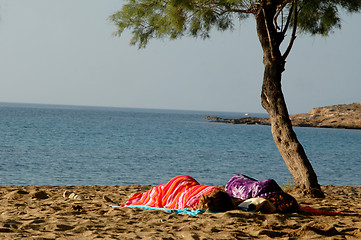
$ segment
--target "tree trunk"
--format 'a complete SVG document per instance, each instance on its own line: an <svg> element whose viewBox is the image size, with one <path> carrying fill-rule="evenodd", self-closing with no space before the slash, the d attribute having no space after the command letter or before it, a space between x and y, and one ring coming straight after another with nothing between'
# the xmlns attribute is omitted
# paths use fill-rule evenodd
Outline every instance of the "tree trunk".
<svg viewBox="0 0 361 240"><path fill-rule="evenodd" d="M263 49L263 61L265 69L261 97L262 107L269 113L273 138L278 149L294 179L296 191L306 196L317 197L325 197L318 183L317 177L308 159L302 146L298 140L292 126L281 87L281 77L284 70L285 60L282 56L280 50L280 46L284 36L276 30L273 24L273 20L276 10L275 4L268 4L255 14L256 19L258 36Z"/></svg>

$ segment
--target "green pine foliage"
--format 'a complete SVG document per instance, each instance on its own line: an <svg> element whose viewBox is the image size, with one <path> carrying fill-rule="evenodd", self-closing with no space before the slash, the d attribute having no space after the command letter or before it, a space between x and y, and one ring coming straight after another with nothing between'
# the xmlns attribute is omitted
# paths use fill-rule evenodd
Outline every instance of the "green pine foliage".
<svg viewBox="0 0 361 240"><path fill-rule="evenodd" d="M352 1L344 0L330 0L326 1L318 0L308 1L310 0L303 0L300 4L298 19L298 27L300 31L312 34L312 35L319 34L326 36L330 33L332 33L334 29L341 28L341 21L339 13L342 8L350 13L360 11L361 7L361 0L350 0Z"/></svg>
<svg viewBox="0 0 361 240"><path fill-rule="evenodd" d="M241 1L229 0L220 0L216 1L204 0L128 0L121 10L110 16L110 20L117 24L118 29L115 35L120 36L125 29L131 29L133 36L130 43L133 45L138 44L140 48L145 47L150 39L155 38L162 38L167 37L170 39L175 39L185 35L195 37L208 38L212 28L223 31L228 29L232 29L235 21L235 15L229 10L243 7ZM241 19L247 17L248 15L240 13L238 17Z"/></svg>
<svg viewBox="0 0 361 240"><path fill-rule="evenodd" d="M244 19L254 14L260 13L267 4L276 4L279 11L274 20L277 25L283 31L282 26L286 30L296 22L298 31L314 35L318 34L326 36L335 30L341 27L340 11L345 11L351 13L361 11L361 0L260 0L256 1L248 0L139 0L127 0L121 10L110 16L110 20L116 24L118 28L115 35L119 36L127 29L131 31L132 35L131 44L134 45L138 44L139 48L145 47L151 38L164 38L175 39L185 36L199 37L203 39L210 37L210 31L214 29L222 31L232 30L236 24L241 24L240 20ZM294 20L296 15L297 21L292 21L286 25L287 19ZM298 11L290 11L295 5Z"/></svg>

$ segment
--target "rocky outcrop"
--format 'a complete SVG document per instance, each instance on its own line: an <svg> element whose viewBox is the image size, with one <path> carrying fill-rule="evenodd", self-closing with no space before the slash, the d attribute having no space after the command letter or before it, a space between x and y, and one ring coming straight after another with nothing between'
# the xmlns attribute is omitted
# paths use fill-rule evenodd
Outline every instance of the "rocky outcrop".
<svg viewBox="0 0 361 240"><path fill-rule="evenodd" d="M218 117L212 117L209 116L202 118L210 121L208 122L218 122L236 124L251 124L266 125L270 125L269 119L267 118L246 117L242 118L232 119L225 119Z"/></svg>
<svg viewBox="0 0 361 240"><path fill-rule="evenodd" d="M316 108L312 109L309 113L304 113L292 115L290 117L293 126L306 127L334 128L357 129L361 129L361 102L359 103L345 104L330 106ZM236 119L225 119L217 117L208 117L203 118L213 122L219 122L237 124L251 124L270 125L269 118L261 118L247 117Z"/></svg>

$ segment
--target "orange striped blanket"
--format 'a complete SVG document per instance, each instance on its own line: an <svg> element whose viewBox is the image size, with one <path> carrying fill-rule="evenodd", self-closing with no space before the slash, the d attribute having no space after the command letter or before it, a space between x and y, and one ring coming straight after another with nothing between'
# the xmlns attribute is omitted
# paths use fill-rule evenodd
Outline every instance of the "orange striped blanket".
<svg viewBox="0 0 361 240"><path fill-rule="evenodd" d="M130 197L124 205L120 205L123 207L137 205L143 205L151 207L174 209L181 209L186 208L195 209L198 203L201 196L205 194L208 194L217 189L221 189L214 186L207 185L203 185L199 184L196 180L189 176L185 175L181 175L173 178L166 184L161 184L157 186L152 188L146 192L142 193L136 193Z"/></svg>

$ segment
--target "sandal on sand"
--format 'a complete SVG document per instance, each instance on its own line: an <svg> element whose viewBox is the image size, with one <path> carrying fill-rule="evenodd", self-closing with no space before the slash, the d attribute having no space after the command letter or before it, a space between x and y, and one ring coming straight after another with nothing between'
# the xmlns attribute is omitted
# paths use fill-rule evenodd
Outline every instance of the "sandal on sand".
<svg viewBox="0 0 361 240"><path fill-rule="evenodd" d="M71 191L66 191L63 193L63 197L65 198L74 199L81 200L85 199L85 197L81 195L79 195Z"/></svg>
<svg viewBox="0 0 361 240"><path fill-rule="evenodd" d="M114 203L110 198L105 195L103 195L103 199L107 202Z"/></svg>

